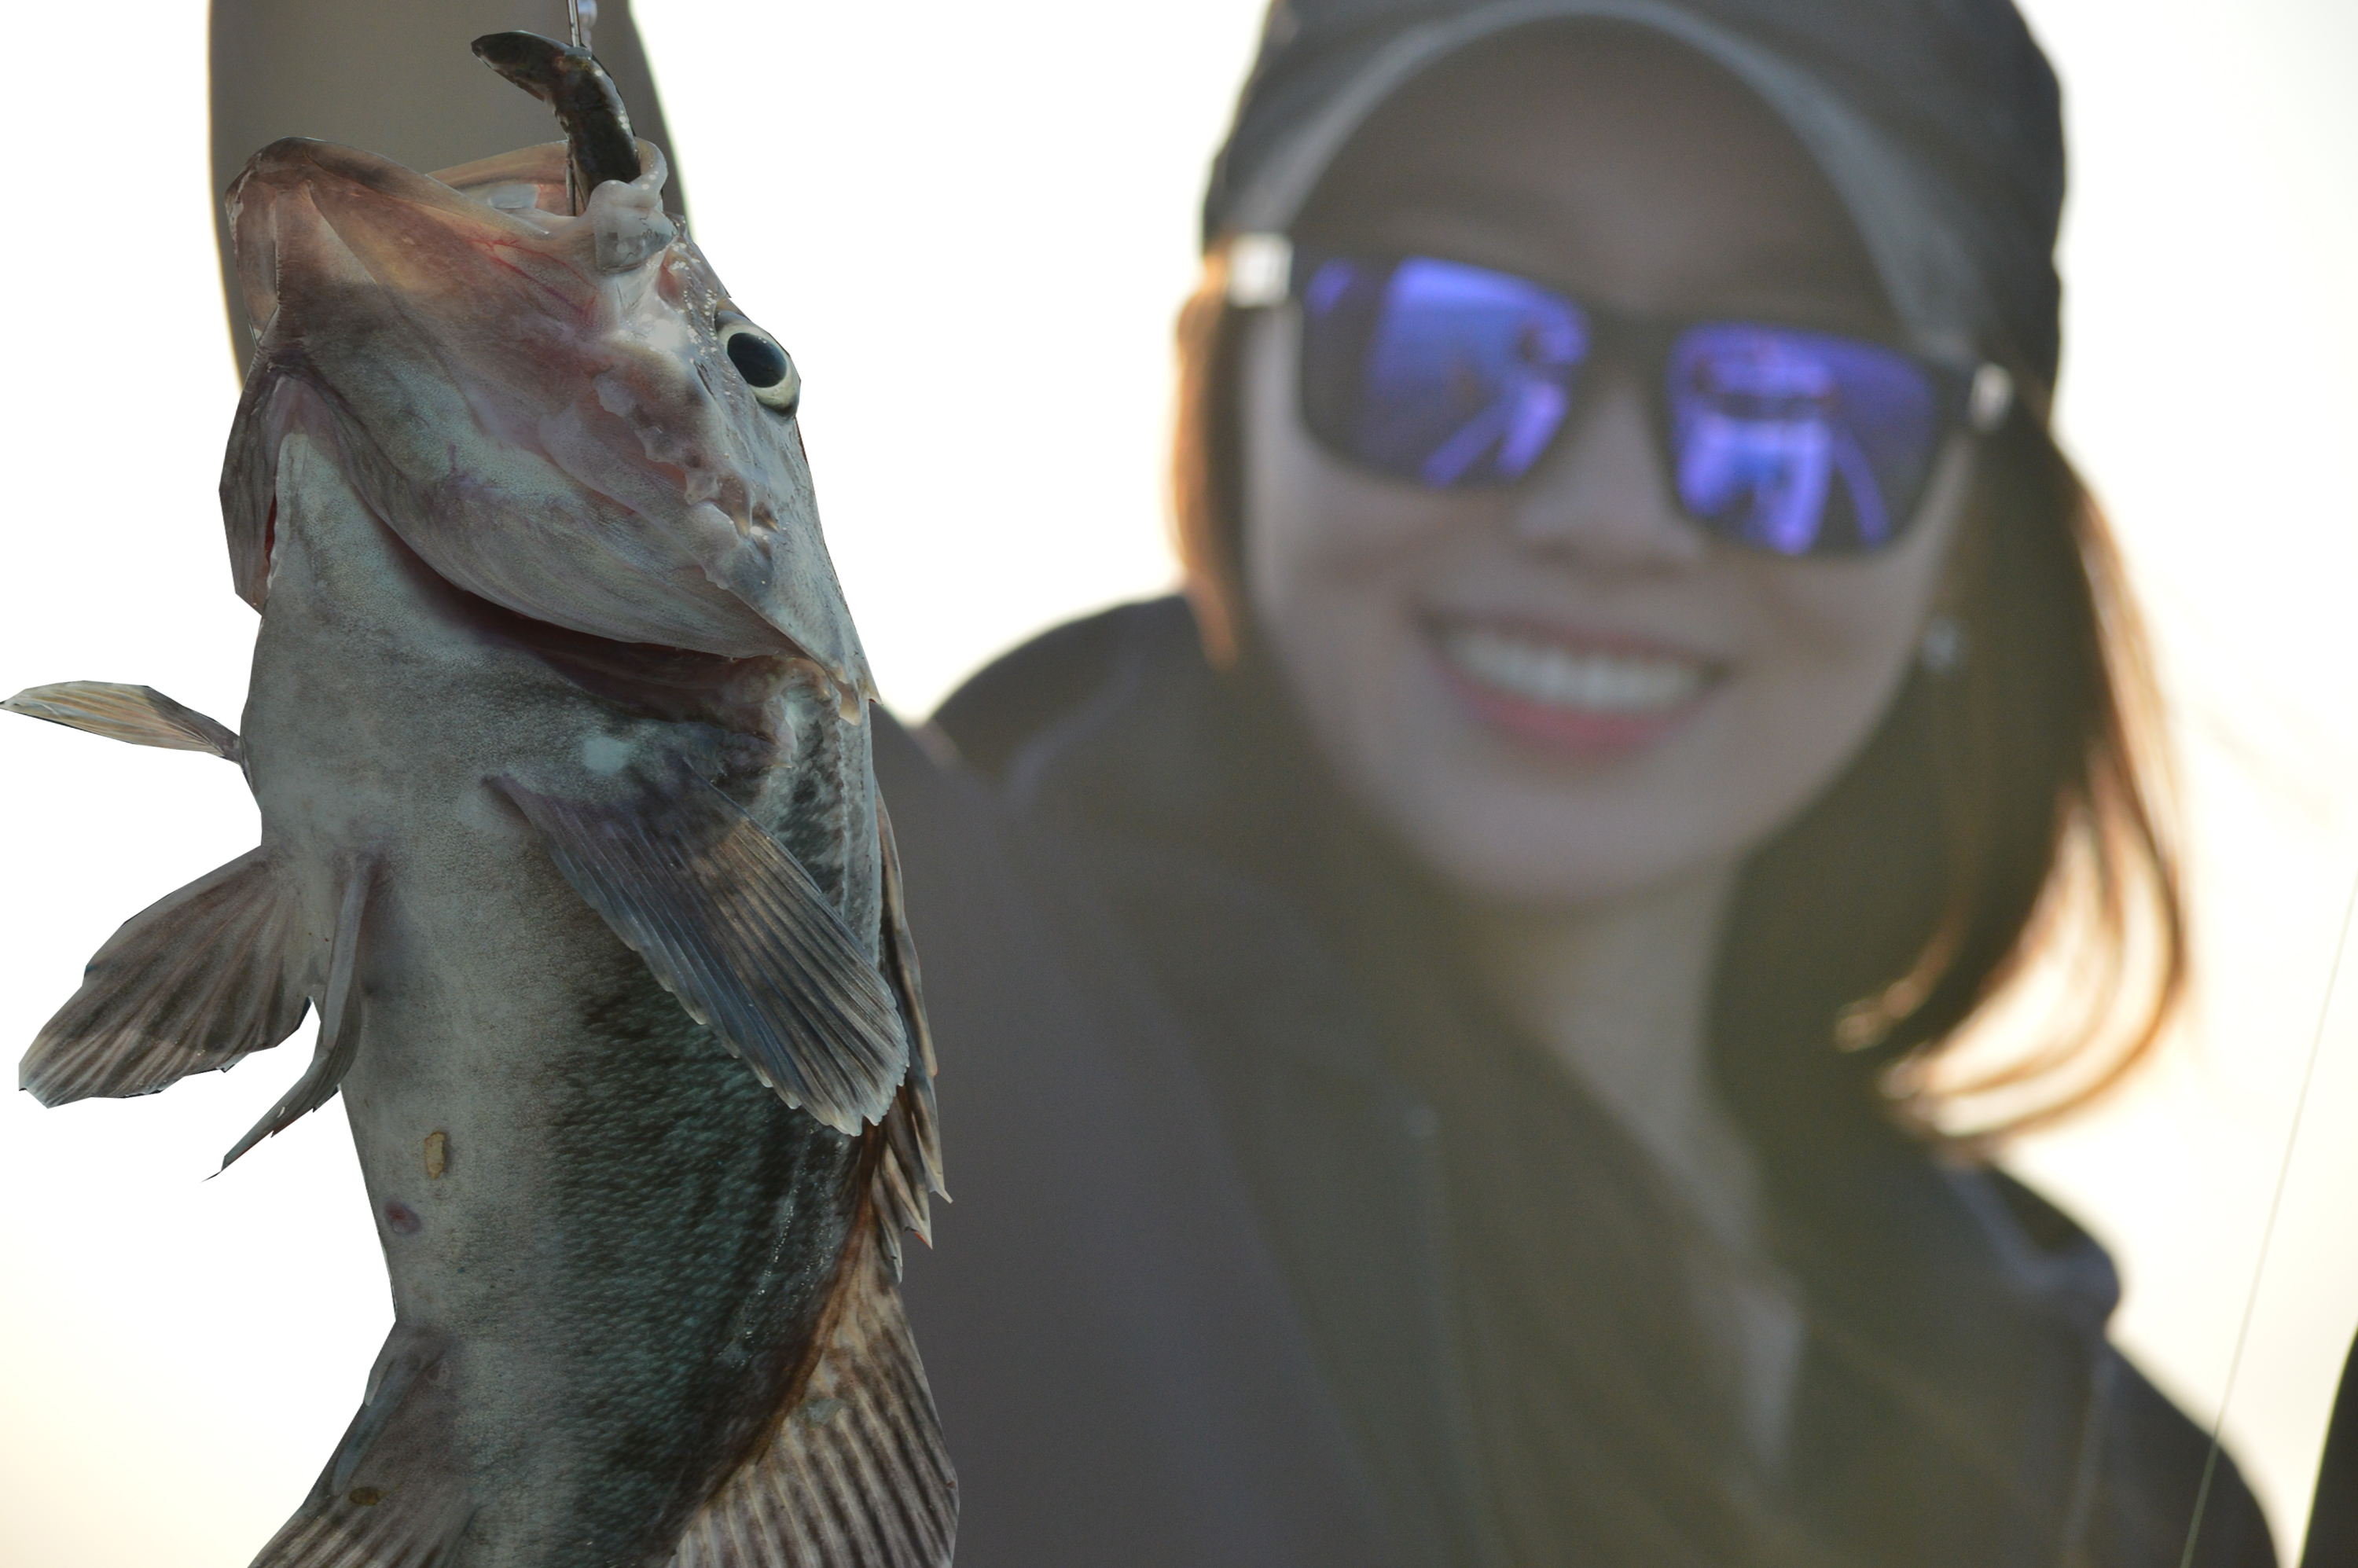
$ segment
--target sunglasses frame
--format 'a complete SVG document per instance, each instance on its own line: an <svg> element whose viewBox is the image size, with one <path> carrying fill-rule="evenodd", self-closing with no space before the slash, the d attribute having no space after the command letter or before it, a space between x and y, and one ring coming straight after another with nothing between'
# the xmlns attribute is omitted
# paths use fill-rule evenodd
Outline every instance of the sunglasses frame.
<svg viewBox="0 0 2358 1568"><path fill-rule="evenodd" d="M1249 233L1234 236L1228 249L1228 303L1238 308L1271 308L1299 300L1299 288L1327 262L1341 260L1380 266L1429 259L1487 272L1540 292L1580 312L1591 344L1575 375L1572 399L1545 445L1519 476L1507 481L1433 486L1367 460L1323 435L1309 415L1308 356L1296 370L1298 413L1320 447L1356 468L1434 493L1511 490L1528 483L1579 426L1608 378L1585 373L1594 368L1652 373L1647 406L1650 432L1666 472L1678 471L1668 366L1681 339L1705 326L1758 327L1810 333L1898 354L1923 373L1933 386L1940 426L1925 476L1877 542L1785 551L1693 515L1681 501L1681 515L1716 542L1792 559L1873 554L1894 546L1913 529L1937 465L1939 449L1958 431L1985 437L2003 425L2016 400L2013 376L1996 361L1938 357L1885 338L1829 331L1813 324L1767 320L1708 312L1670 317L1632 313L1591 304L1553 285L1500 268L1421 253L1397 254L1378 251L1299 251L1285 235Z"/></svg>

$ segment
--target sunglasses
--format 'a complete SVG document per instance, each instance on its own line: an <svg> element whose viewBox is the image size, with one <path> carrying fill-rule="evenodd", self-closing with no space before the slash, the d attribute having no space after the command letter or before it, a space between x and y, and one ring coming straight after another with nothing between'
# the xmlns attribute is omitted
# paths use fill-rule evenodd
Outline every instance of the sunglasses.
<svg viewBox="0 0 2358 1568"><path fill-rule="evenodd" d="M1667 320L1611 312L1514 274L1429 256L1297 255L1281 236L1247 236L1260 247L1231 252L1232 302L1248 305L1297 300L1302 315L1300 402L1306 426L1322 446L1358 466L1437 492L1503 488L1526 480L1574 425L1593 366L1612 363L1650 381L1653 435L1682 512L1714 538L1788 557L1861 554L1893 545L1914 521L1946 437L1963 427L1985 433L2002 422L2013 395L2010 377L1997 364L1945 364L1885 343L1771 322L1711 318Z"/></svg>

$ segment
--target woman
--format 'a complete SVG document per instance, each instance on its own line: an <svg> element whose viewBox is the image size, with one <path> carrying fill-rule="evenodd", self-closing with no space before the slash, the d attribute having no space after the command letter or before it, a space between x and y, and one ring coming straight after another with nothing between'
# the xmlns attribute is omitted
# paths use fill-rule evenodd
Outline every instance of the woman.
<svg viewBox="0 0 2358 1568"><path fill-rule="evenodd" d="M937 723L1017 814L1026 869L1163 1004L1174 1065L1128 1041L1132 1137L1164 1108L1207 1122L1195 1146L1065 1155L1074 1180L1160 1162L1141 1205L1241 1210L1253 1242L1216 1252L1183 1223L1144 1243L1054 1190L1036 1144L1001 1152L1055 1092L993 1098L1009 1070L947 1023L964 1207L911 1282L920 1330L968 1478L967 1560L1992 1563L2271 1562L2251 1498L2223 1465L2192 1530L2207 1443L2102 1340L2116 1290L2107 1260L2070 1221L1943 1137L1942 1052L1996 985L2070 921L2035 918L2078 863L2093 945L2086 1008L2050 1054L2005 1075L2017 1123L2063 1112L2131 1065L2178 980L2176 892L2129 745L2145 674L2101 527L2042 425L2058 352L2051 250L2061 181L2054 81L2009 5L1291 5L1277 7L1207 204L1208 282L1184 319L1179 498L1189 596L1056 632L976 678ZM1113 1546L1141 1482L1057 1489L1036 1433L1137 1401L1204 1435L1183 1460L1128 1452L1130 1471L1220 1475L1196 1512L1251 1514L1250 1545L1158 1516L1146 1545ZM1055 1356L1106 1336L1103 1273L1143 1249L1128 1343L1164 1366L1204 1358L1184 1400L1126 1369L1031 1408L1041 1357L1014 1355L1025 1306L1091 1290L1092 1315L1053 1336ZM1240 1371L1202 1276L1264 1300L1250 1352L1307 1390ZM917 903L940 1006L967 990L949 899ZM1082 1221L1027 1244L979 1213L994 1189ZM1103 1415L1077 1449L1124 1442L1127 1421Z"/></svg>
<svg viewBox="0 0 2358 1568"><path fill-rule="evenodd" d="M963 1564L2158 1563L2273 1562L2264 1524L2231 1466L2104 1340L2112 1268L2072 1223L1936 1131L1957 1116L1945 1052L1990 992L2057 933L2087 937L2086 1014L2047 1055L1991 1084L2017 1122L2063 1111L2130 1065L2170 1000L2180 967L2174 886L2128 742L2143 672L2100 527L2042 424L2058 354L2051 250L2062 181L2054 81L2006 0L1282 0L1206 201L1206 286L1184 313L1178 486L1188 596L1066 626L990 667L946 705L924 746L885 723L879 736L941 1049L955 1206L909 1272L911 1308L961 1472Z"/></svg>

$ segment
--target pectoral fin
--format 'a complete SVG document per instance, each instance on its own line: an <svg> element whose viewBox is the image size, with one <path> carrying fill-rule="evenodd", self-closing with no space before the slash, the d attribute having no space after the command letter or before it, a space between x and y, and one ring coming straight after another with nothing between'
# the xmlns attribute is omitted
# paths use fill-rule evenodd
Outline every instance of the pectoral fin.
<svg viewBox="0 0 2358 1568"><path fill-rule="evenodd" d="M817 1363L767 1446L737 1471L686 1530L669 1568L946 1568L951 1560L957 1512L957 1484L923 1369L888 1264L871 1232L856 1240L845 1260L836 1310Z"/></svg>
<svg viewBox="0 0 2358 1568"><path fill-rule="evenodd" d="M0 708L135 744L206 752L234 762L243 760L238 736L226 727L147 687L83 681L28 688L0 703Z"/></svg>
<svg viewBox="0 0 2358 1568"><path fill-rule="evenodd" d="M806 869L727 795L699 777L684 773L674 783L622 803L583 803L540 795L510 780L493 781L535 827L568 881L698 1022L707 1026L788 1102L849 1136L883 1118L908 1069L909 1053L893 995L867 951Z"/></svg>
<svg viewBox="0 0 2358 1568"><path fill-rule="evenodd" d="M313 1059L304 1075L279 1102L223 1157L222 1170L265 1138L276 1134L332 1098L355 1058L362 1032L352 997L354 974L367 900L373 881L374 864L363 859L347 871L330 951L328 981L319 1000L320 1024Z"/></svg>
<svg viewBox="0 0 2358 1568"><path fill-rule="evenodd" d="M179 889L125 923L92 958L81 989L42 1029L20 1066L20 1085L49 1107L92 1097L126 1097L158 1091L191 1073L224 1069L252 1052L276 1046L298 1026L308 1005L292 953L291 909L283 882L259 849Z"/></svg>

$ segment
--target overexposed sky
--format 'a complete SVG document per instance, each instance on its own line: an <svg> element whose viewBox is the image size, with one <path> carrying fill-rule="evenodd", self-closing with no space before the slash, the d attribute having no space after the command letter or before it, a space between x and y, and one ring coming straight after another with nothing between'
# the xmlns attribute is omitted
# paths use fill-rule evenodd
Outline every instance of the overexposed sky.
<svg viewBox="0 0 2358 1568"><path fill-rule="evenodd" d="M2114 513L2159 635L2180 746L2203 987L2187 1024L2145 1084L2086 1124L2019 1151L2016 1161L2116 1247L2130 1287L2119 1336L2190 1410L2217 1409L2358 849L2358 706L2348 606L2358 574L2358 488L2341 473L2358 439L2358 10L2344 0L2038 0L2028 8L2065 76L2074 153L2061 427ZM1191 280L1200 179L1246 62L1260 1L823 4L818 0L638 0L707 250L742 303L793 349L806 382L804 424L833 549L888 699L917 715L985 656L1072 612L1167 585L1163 493L1171 315ZM60 1568L235 1568L294 1508L351 1416L390 1310L341 1118L331 1107L207 1184L219 1155L299 1072L308 1033L279 1052L152 1099L42 1111L20 1095L0 1110L0 1560ZM49 134L5 270L10 370L0 397L10 571L0 584L0 690L75 677L147 682L234 724L254 620L230 592L212 490L235 396L218 308L205 167L202 7L190 0L130 0L109 10L108 71L34 67L86 58L87 15L70 7L19 7L16 113ZM234 771L201 756L136 750L0 718L0 804L10 829L0 920L12 966L0 1036L21 1049L118 921L253 843L254 812ZM2358 993L2327 1018L2308 1122L2226 1422L2284 1533L2302 1519L2332 1378L2358 1316Z"/></svg>

